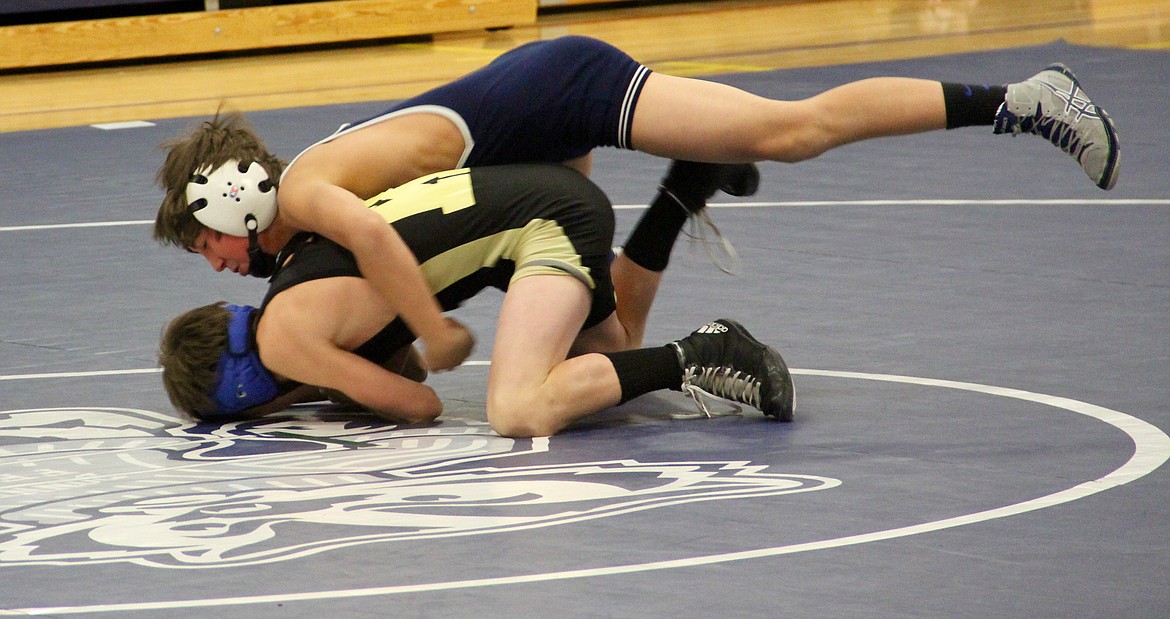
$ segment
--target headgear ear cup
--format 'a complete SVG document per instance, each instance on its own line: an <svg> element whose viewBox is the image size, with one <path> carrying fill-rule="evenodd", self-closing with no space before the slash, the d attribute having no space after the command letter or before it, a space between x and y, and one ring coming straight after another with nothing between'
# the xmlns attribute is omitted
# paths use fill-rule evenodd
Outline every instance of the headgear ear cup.
<svg viewBox="0 0 1170 619"><path fill-rule="evenodd" d="M212 171L208 165L196 171L187 185L186 195L191 212L198 221L209 228L225 234L248 238L249 274L258 277L268 277L275 271L275 258L262 251L257 234L267 228L275 218L277 210L276 192L266 170L258 162L230 160Z"/></svg>
<svg viewBox="0 0 1170 619"><path fill-rule="evenodd" d="M249 236L249 231L261 232L273 222L277 211L276 192L266 170L258 162L230 160L212 171L209 166L196 171L187 185L186 197L193 216L202 224L221 233L242 237Z"/></svg>
<svg viewBox="0 0 1170 619"><path fill-rule="evenodd" d="M226 309L231 313L228 326L228 346L222 355L217 368L216 384L212 386L209 393L216 405L216 410L199 411L201 419L225 418L246 409L270 402L280 394L280 389L271 373L263 366L253 342L251 331L251 320L255 307L227 305Z"/></svg>

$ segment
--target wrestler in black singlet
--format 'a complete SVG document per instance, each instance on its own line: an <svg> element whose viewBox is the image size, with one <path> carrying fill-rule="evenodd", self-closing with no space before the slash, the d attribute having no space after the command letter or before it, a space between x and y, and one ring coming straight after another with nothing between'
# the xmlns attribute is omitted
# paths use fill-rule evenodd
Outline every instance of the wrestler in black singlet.
<svg viewBox="0 0 1170 619"><path fill-rule="evenodd" d="M602 191L578 172L559 165L533 164L452 170L426 176L369 199L366 203L385 217L412 250L444 311L454 309L488 286L505 291L511 281L532 274L553 273L571 275L589 286L594 299L583 329L598 324L616 309L609 269L614 223L612 206ZM292 239L282 252L260 311L279 293L300 283L330 277L361 276L351 252L323 237L303 232ZM379 364L416 338L399 318L353 352Z"/></svg>

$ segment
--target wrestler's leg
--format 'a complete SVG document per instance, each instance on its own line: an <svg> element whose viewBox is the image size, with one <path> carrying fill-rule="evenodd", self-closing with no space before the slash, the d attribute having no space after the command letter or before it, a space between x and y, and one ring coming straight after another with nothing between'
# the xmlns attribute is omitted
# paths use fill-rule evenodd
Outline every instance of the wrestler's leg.
<svg viewBox="0 0 1170 619"><path fill-rule="evenodd" d="M638 150L665 157L720 162L744 162L765 160L796 162L813 158L836 146L871 138L915 133L946 128L946 113L942 85L936 81L908 78L882 77L849 83L800 101L769 100L724 84L654 73L647 78L635 109L632 128L632 145Z"/></svg>
<svg viewBox="0 0 1170 619"><path fill-rule="evenodd" d="M634 262L624 252L616 256L611 266L611 277L613 281L616 303L616 319L621 325L625 337L620 346L609 350L620 350L636 348L642 345L648 317L659 288L663 273L647 269Z"/></svg>
<svg viewBox="0 0 1170 619"><path fill-rule="evenodd" d="M589 177L591 172L592 154L591 152L580 157L563 162L564 165L579 172L584 176Z"/></svg>
<svg viewBox="0 0 1170 619"><path fill-rule="evenodd" d="M622 253L614 259L611 269L616 306L616 310L600 323L581 331L570 350L570 356L576 356L592 352L614 352L639 348L642 344L648 318L662 278L662 273L646 269L636 264Z"/></svg>
<svg viewBox="0 0 1170 619"><path fill-rule="evenodd" d="M660 285L663 271L667 268L674 245L688 216L705 207L707 197L728 178L727 171L743 171L743 166L734 166L675 161L657 196L641 217L626 241L623 249L610 263L609 272L617 309L611 319L584 331L571 351L574 355L590 352L613 352L637 348L642 345L648 317ZM594 294L609 294L600 290Z"/></svg>
<svg viewBox="0 0 1170 619"><path fill-rule="evenodd" d="M558 275L533 275L513 281L505 295L500 314L488 383L487 416L492 428L503 436L544 436L555 434L575 420L621 402L621 388L616 372L608 358L596 353L567 359L570 349L588 314L591 303L591 291L576 278Z"/></svg>

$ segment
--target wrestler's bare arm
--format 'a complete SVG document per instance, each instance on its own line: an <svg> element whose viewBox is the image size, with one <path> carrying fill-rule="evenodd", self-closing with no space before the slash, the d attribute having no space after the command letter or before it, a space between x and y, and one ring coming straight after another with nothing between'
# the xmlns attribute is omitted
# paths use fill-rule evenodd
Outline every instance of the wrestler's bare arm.
<svg viewBox="0 0 1170 619"><path fill-rule="evenodd" d="M283 411L296 404L320 402L326 399L320 388L310 385L297 385L296 387L268 402L241 411L233 415L233 419L256 419Z"/></svg>
<svg viewBox="0 0 1170 619"><path fill-rule="evenodd" d="M366 199L425 175L461 167L466 145L464 136L451 120L439 115L427 113L411 113L373 124L314 147L301 155L290 171L294 174L311 174L351 191L360 198Z"/></svg>
<svg viewBox="0 0 1170 619"><path fill-rule="evenodd" d="M470 353L474 343L471 334L459 324L442 316L440 308L424 279L413 254L395 230L351 192L311 177L302 177L296 182L281 184L281 213L293 227L317 232L344 246L352 252L363 275L376 289L390 309L399 314L424 343L426 366L433 370L446 370L461 364Z"/></svg>
<svg viewBox="0 0 1170 619"><path fill-rule="evenodd" d="M239 412L232 417L242 419L254 419L281 412L297 404L305 404L322 403L328 401L335 404L358 405L354 401L340 391L327 389L312 385L298 384L294 387L271 401ZM427 372L422 366L421 356L413 345L408 345L396 352L385 362L380 365L384 368L409 380L420 383L426 380Z"/></svg>
<svg viewBox="0 0 1170 619"><path fill-rule="evenodd" d="M368 324L374 314L361 311L362 300L369 306L370 294L358 299L348 295L323 295L308 285L330 280L316 280L284 291L269 303L257 327L256 337L261 360L270 371L287 379L339 391L369 410L392 419L413 422L428 422L438 417L442 410L442 403L432 389L345 350L346 346L355 347L375 329Z"/></svg>

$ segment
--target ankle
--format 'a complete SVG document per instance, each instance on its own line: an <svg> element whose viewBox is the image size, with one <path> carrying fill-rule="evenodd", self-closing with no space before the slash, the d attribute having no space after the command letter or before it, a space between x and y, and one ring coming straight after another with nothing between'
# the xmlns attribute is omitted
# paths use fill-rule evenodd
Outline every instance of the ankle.
<svg viewBox="0 0 1170 619"><path fill-rule="evenodd" d="M950 83L942 83L946 114L946 129L952 129L969 126L985 126L994 124L998 109L1005 101L1007 90L1006 86L996 86Z"/></svg>

